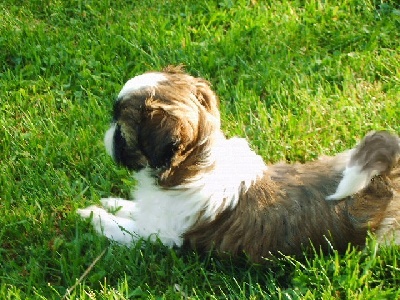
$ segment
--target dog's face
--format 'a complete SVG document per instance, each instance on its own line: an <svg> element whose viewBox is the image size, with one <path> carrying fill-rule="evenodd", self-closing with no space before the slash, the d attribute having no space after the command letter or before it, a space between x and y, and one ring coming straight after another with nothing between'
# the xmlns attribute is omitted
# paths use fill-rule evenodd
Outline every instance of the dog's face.
<svg viewBox="0 0 400 300"><path fill-rule="evenodd" d="M105 137L105 143L108 153L120 164L132 170L137 171L147 167L153 170L161 185L172 186L180 184L185 180L196 175L200 171L194 166L203 166L207 164L208 152L213 142L215 134L220 132L220 120L218 106L218 100L207 81L184 74L179 68L170 67L161 72L152 72L137 76L128 81L122 89L114 106L113 122Z"/></svg>

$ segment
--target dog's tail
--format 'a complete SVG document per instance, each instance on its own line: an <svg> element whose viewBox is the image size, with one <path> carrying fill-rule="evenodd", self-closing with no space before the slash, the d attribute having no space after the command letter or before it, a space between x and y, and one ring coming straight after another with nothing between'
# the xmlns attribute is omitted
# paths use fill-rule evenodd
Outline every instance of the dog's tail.
<svg viewBox="0 0 400 300"><path fill-rule="evenodd" d="M368 229L374 230L379 242L394 242L400 245L400 141L399 137L383 131L369 133L352 152L346 168L343 173L343 177L339 184L335 193L327 198L329 200L339 200L351 196L337 205L342 205L346 210L355 229L363 230Z"/></svg>
<svg viewBox="0 0 400 300"><path fill-rule="evenodd" d="M335 193L327 197L327 200L339 200L355 194L368 186L373 178L377 175L389 175L398 163L400 152L400 140L398 136L389 133L385 131L370 132L352 152L350 159L343 173L343 177L339 184Z"/></svg>

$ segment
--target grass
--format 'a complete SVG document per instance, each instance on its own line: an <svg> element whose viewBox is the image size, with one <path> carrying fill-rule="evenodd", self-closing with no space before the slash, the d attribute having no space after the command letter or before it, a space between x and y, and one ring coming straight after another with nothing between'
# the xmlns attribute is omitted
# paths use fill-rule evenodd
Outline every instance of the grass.
<svg viewBox="0 0 400 300"><path fill-rule="evenodd" d="M350 147L367 132L373 129L386 129L400 133L400 8L396 1L349 0L333 1L314 1L174 0L169 1L49 0L2 0L0 7L0 299L60 299L106 248L105 253L66 299L179 299L183 298L200 299L395 299L400 297L400 249L394 246L377 248L373 236L363 252L349 247L347 254L324 256L318 253L304 258L285 257L271 261L266 266L252 265L242 261L220 259L143 242L130 249L113 244L98 236L75 213L76 209L96 202L102 197L111 195L128 197L133 184L127 171L116 167L103 149L102 137L108 125L112 103L123 83L129 78L144 71L182 62L190 73L209 79L220 97L224 131L229 136L247 136L253 148L268 162L311 160L323 153L332 154Z"/></svg>

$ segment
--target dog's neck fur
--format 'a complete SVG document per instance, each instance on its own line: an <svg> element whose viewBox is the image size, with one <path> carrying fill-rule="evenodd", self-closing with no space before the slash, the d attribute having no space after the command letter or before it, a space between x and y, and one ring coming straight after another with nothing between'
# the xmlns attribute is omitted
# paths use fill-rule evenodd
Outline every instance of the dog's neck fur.
<svg viewBox="0 0 400 300"><path fill-rule="evenodd" d="M183 242L182 236L196 221L211 221L222 212L228 209L233 209L237 206L241 192L245 191L262 176L267 168L261 157L251 150L245 139L236 138L226 139L221 132L217 137L210 151L209 164L213 166L213 171L198 172L196 176L180 185L172 187L164 187L159 185L157 179L152 176L152 170L146 168L138 172L135 176L138 182L133 194L138 204L151 208L155 221L152 233L158 232L158 236L164 244L180 246ZM146 219L150 216L141 216Z"/></svg>
<svg viewBox="0 0 400 300"><path fill-rule="evenodd" d="M245 191L262 176L267 168L261 157L251 150L246 140L242 138L234 138L226 139L221 131L215 138L214 143L210 150L210 155L208 165L214 166L212 172L200 172L195 177L188 180L186 184L172 188L175 189L196 189L202 194L210 198L204 203L209 206L205 208L204 217L208 219L215 217L216 213L229 208L234 208L237 204L240 192Z"/></svg>

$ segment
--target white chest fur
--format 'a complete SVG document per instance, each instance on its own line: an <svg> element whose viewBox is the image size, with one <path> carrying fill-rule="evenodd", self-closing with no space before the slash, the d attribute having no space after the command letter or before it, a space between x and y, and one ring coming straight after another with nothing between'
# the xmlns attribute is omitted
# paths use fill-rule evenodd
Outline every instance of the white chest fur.
<svg viewBox="0 0 400 300"><path fill-rule="evenodd" d="M262 175L266 168L262 158L253 152L244 139L234 138L228 140L222 137L215 144L211 152L210 161L215 166L211 172L203 173L192 179L190 183L166 189L157 185L155 178L151 176L151 170L146 168L136 174L138 184L132 194L133 200L125 200L117 198L107 198L101 200L103 208L92 206L77 211L83 217L88 219L93 211L92 223L97 231L112 240L128 245L138 238L153 239L158 237L165 246L181 246L183 241L182 236L200 217L206 220L212 220L220 212L228 208L233 208L238 204L240 189L247 189Z"/></svg>

